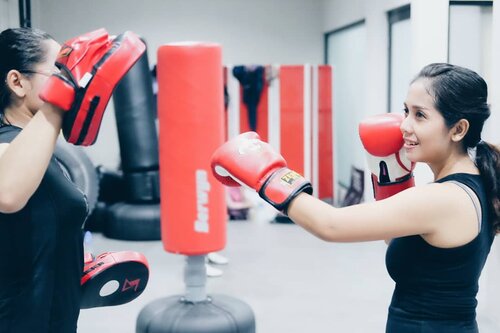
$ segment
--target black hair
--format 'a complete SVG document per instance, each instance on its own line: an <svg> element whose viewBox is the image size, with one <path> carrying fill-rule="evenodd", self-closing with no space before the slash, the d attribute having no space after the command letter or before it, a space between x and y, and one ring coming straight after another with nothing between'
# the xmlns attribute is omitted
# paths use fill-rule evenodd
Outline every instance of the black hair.
<svg viewBox="0 0 500 333"><path fill-rule="evenodd" d="M479 170L485 186L487 195L490 200L492 211L491 221L494 233L500 233L500 149L482 140L481 135L484 123L490 115L490 108L487 102L488 92L487 85L483 78L475 72L469 69L445 63L434 63L424 67L413 81L424 78L430 80L429 93L433 98L436 109L443 115L446 125L451 129L459 120L464 119L469 122L469 128L462 142L465 152L469 148L476 148L476 154L475 163Z"/></svg>
<svg viewBox="0 0 500 333"><path fill-rule="evenodd" d="M5 30L0 33L0 117L3 117L3 113L6 107L8 107L11 101L11 92L6 83L7 74L11 70L15 69L21 72L26 71L27 76L33 70L35 65L46 60L46 48L42 43L47 40L53 39L50 35L40 30L32 28L11 28Z"/></svg>

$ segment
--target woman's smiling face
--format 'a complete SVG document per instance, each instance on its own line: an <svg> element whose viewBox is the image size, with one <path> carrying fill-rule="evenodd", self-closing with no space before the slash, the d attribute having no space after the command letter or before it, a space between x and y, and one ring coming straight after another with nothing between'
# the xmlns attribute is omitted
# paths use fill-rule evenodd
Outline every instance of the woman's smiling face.
<svg viewBox="0 0 500 333"><path fill-rule="evenodd" d="M438 162L448 154L451 143L450 129L445 125L445 120L440 112L435 108L433 96L430 93L430 85L431 81L428 79L418 79L410 85L405 103L405 118L401 125L401 129L405 143L404 146L407 157L413 162L418 162L433 163Z"/></svg>

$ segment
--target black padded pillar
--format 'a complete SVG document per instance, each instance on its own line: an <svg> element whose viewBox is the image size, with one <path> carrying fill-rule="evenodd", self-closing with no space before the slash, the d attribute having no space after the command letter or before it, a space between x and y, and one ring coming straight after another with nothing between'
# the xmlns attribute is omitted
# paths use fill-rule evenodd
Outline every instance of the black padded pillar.
<svg viewBox="0 0 500 333"><path fill-rule="evenodd" d="M149 68L147 50L137 62L122 79L114 92L113 97L120 149L123 173L153 170L158 170L159 161L158 150L158 139L156 131L154 106L155 108L151 74Z"/></svg>

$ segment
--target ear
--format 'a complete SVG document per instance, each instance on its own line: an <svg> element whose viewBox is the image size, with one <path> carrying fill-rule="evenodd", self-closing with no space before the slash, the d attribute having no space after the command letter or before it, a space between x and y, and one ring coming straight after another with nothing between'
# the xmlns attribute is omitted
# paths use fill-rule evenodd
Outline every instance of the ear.
<svg viewBox="0 0 500 333"><path fill-rule="evenodd" d="M451 137L454 142L458 142L462 140L468 132L470 125L467 119L461 119L455 124L451 130Z"/></svg>
<svg viewBox="0 0 500 333"><path fill-rule="evenodd" d="M22 98L26 95L27 91L27 87L29 83L23 75L19 71L15 70L10 70L7 74L6 79L6 83L9 88L18 98Z"/></svg>

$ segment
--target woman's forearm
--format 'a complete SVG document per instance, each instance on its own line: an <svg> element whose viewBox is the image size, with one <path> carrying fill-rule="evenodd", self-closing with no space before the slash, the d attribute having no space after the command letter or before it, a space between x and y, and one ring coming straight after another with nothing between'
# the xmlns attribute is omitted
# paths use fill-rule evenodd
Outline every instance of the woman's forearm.
<svg viewBox="0 0 500 333"><path fill-rule="evenodd" d="M334 225L330 222L334 221L332 215L335 211L335 208L330 205L307 194L303 193L297 196L290 204L287 214L294 222L322 240L329 241L333 241L332 236L334 233L333 229Z"/></svg>
<svg viewBox="0 0 500 333"><path fill-rule="evenodd" d="M27 202L38 187L46 171L54 150L55 143L60 132L62 121L62 111L46 103L41 108L18 135L9 145L0 157L0 210L4 212L14 212L20 210Z"/></svg>

